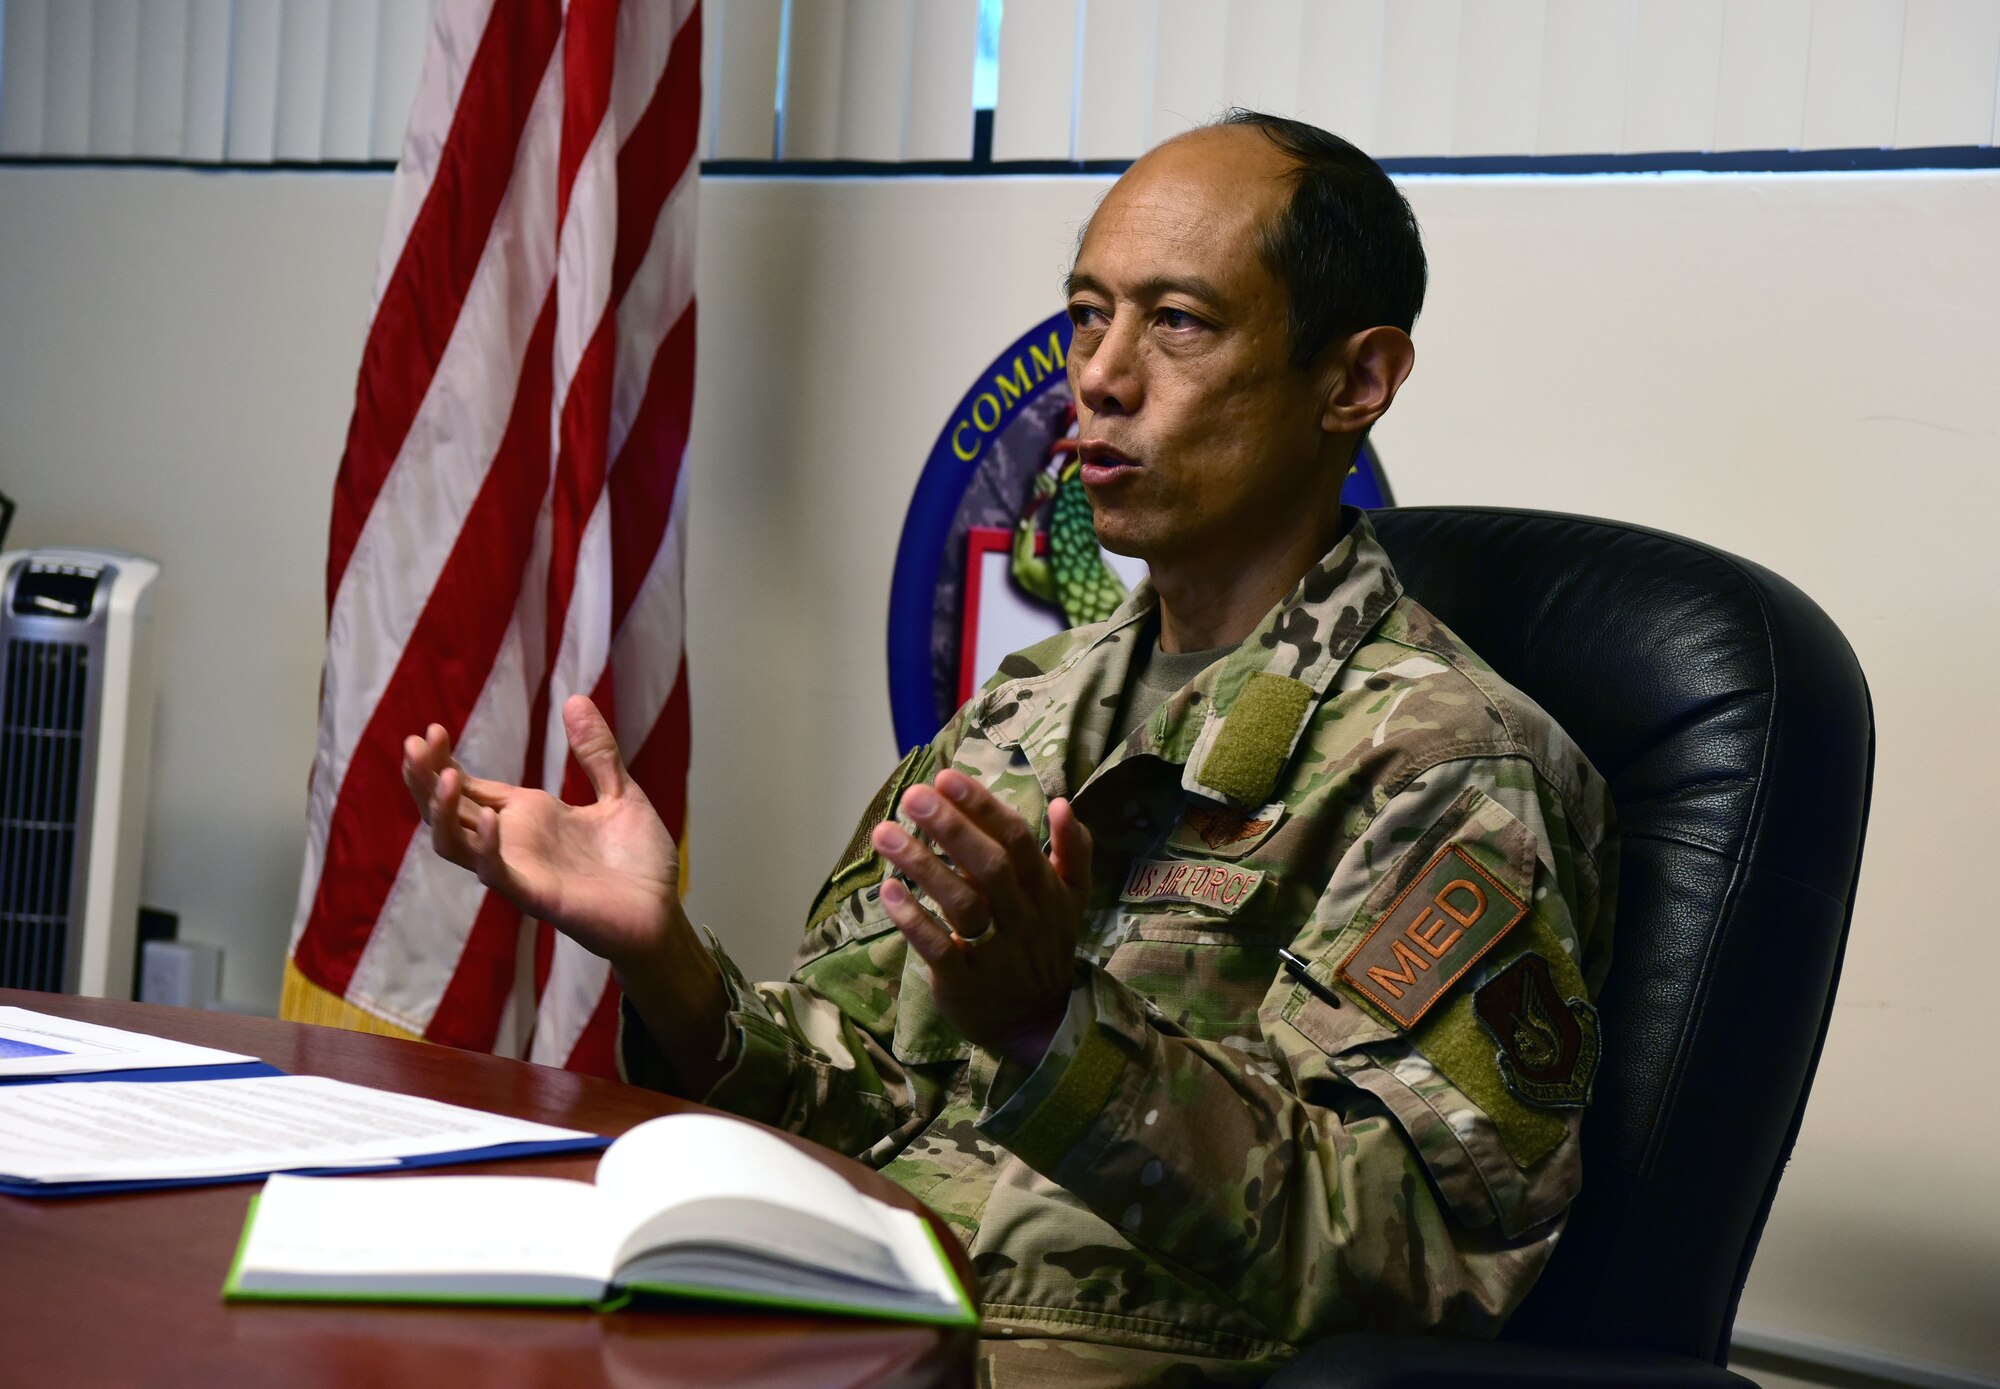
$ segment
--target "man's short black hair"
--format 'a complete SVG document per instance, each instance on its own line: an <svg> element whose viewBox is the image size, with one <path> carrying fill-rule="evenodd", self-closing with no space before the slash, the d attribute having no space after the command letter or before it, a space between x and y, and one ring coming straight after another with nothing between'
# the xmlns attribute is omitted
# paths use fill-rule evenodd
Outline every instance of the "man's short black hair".
<svg viewBox="0 0 2000 1389"><path fill-rule="evenodd" d="M1378 164L1350 142L1304 122L1231 107L1214 124L1254 126L1294 162L1290 202L1259 236L1261 256L1290 292L1290 359L1296 367L1309 367L1330 343L1371 326L1391 325L1409 332L1421 308L1427 280L1427 265L1418 224L1406 200Z"/></svg>

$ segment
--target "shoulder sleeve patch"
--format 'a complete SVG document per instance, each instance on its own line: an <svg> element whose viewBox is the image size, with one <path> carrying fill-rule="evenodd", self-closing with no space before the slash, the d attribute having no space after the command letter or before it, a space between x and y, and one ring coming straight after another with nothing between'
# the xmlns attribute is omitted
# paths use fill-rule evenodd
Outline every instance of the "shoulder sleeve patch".
<svg viewBox="0 0 2000 1389"><path fill-rule="evenodd" d="M1454 982L1527 915L1526 882L1514 889L1476 861L1464 844L1455 841L1442 848L1390 906L1338 968L1338 977L1404 1029L1415 1026Z"/></svg>
<svg viewBox="0 0 2000 1389"><path fill-rule="evenodd" d="M935 755L930 745L912 749L890 775L864 812L836 866L814 900L805 928L808 934L838 908L841 901L855 891L872 885L884 878L886 866L873 849L869 838L875 825L893 816L904 790L928 777L935 768Z"/></svg>
<svg viewBox="0 0 2000 1389"><path fill-rule="evenodd" d="M1481 986L1473 996L1479 1020L1500 1048L1495 1063L1509 1090L1526 1103L1549 1108L1579 1107L1588 1103L1600 1048L1596 1010L1583 998L1562 996L1547 958L1529 950Z"/></svg>

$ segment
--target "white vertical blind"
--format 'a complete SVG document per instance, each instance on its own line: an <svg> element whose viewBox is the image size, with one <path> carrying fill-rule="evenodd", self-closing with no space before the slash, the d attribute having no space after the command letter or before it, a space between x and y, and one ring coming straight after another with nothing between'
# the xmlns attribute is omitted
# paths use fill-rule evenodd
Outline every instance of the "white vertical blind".
<svg viewBox="0 0 2000 1389"><path fill-rule="evenodd" d="M1155 46L1156 59L1149 142L1159 142L1209 119L1226 104L1225 49L1229 11L1214 0L1159 0ZM1128 149L1104 157L1133 157L1135 152Z"/></svg>
<svg viewBox="0 0 2000 1389"><path fill-rule="evenodd" d="M91 153L116 158L130 158L135 152L141 15L138 0L94 0L93 28L91 37L90 122L87 146Z"/></svg>
<svg viewBox="0 0 2000 1389"><path fill-rule="evenodd" d="M281 11L281 27L275 85L274 158L283 161L311 161L323 156L330 56L331 0L287 0Z"/></svg>
<svg viewBox="0 0 2000 1389"><path fill-rule="evenodd" d="M1081 82L1077 113L1076 153L1083 160L1127 158L1132 148L1144 149L1151 144L1153 88L1161 8L1157 0L1090 0L1085 9Z"/></svg>
<svg viewBox="0 0 2000 1389"><path fill-rule="evenodd" d="M1371 152L1378 157L1417 157L1449 153L1454 126L1461 15L1460 0L1391 0L1385 12L1378 108Z"/></svg>
<svg viewBox="0 0 2000 1389"><path fill-rule="evenodd" d="M1300 118L1340 134L1364 149L1373 149L1376 117L1380 104L1387 0L1327 0L1307 6L1300 44L1301 72Z"/></svg>
<svg viewBox="0 0 2000 1389"><path fill-rule="evenodd" d="M797 160L823 160L835 158L838 132L840 83L848 0L810 0L792 5L786 47L780 157Z"/></svg>
<svg viewBox="0 0 2000 1389"><path fill-rule="evenodd" d="M431 0L380 0L377 22L369 154L376 160L394 160L399 156L420 79L430 24Z"/></svg>
<svg viewBox="0 0 2000 1389"><path fill-rule="evenodd" d="M994 115L993 158L997 160L1046 160L1074 158L1072 113L1079 84L1079 18L1085 0L1007 0L1000 35L998 86Z"/></svg>
<svg viewBox="0 0 2000 1389"><path fill-rule="evenodd" d="M1546 12L1545 0L1485 0L1465 7L1462 13L1451 153L1462 156L1502 155L1536 148Z"/></svg>
<svg viewBox="0 0 2000 1389"><path fill-rule="evenodd" d="M840 52L838 117L833 150L835 157L893 161L902 157L904 120L911 63L914 12L912 0L847 0L847 15Z"/></svg>
<svg viewBox="0 0 2000 1389"><path fill-rule="evenodd" d="M1711 149L1722 150L1798 148L1803 128L1804 101L1813 0L1729 0L1725 5L1718 73L1718 89Z"/></svg>
<svg viewBox="0 0 2000 1389"><path fill-rule="evenodd" d="M1626 85L1635 24L1636 0L1548 0L1541 77L1537 154L1579 154L1620 150L1622 144Z"/></svg>
<svg viewBox="0 0 2000 1389"><path fill-rule="evenodd" d="M720 159L768 159L774 156L776 89L782 33L783 0L707 0L703 13L705 46L714 49L713 80L707 96L712 111L708 157Z"/></svg>
<svg viewBox="0 0 2000 1389"><path fill-rule="evenodd" d="M961 160L969 157L973 138L973 79L978 36L979 0L917 0L912 29L902 158L913 160Z"/></svg>
<svg viewBox="0 0 2000 1389"><path fill-rule="evenodd" d="M8 0L0 20L0 155L38 154L44 152L43 121L45 98L48 9L47 0Z"/></svg>
<svg viewBox="0 0 2000 1389"><path fill-rule="evenodd" d="M1501 156L1992 145L2000 131L2000 0L1004 0L992 156L1002 161L1125 160L1235 104L1300 117L1339 132L1380 157ZM0 156L245 162L389 161L397 156L423 59L432 0L0 0ZM704 156L720 160L962 160L971 157L973 72L982 0L704 0Z"/></svg>
<svg viewBox="0 0 2000 1389"><path fill-rule="evenodd" d="M53 155L76 156L89 154L91 48L96 6L87 0L58 0L48 6L46 68L43 114L43 149Z"/></svg>
<svg viewBox="0 0 2000 1389"><path fill-rule="evenodd" d="M1641 0L1635 16L1621 146L1624 152L1699 151L1708 147L1714 127L1724 16L1724 0Z"/></svg>
<svg viewBox="0 0 2000 1389"><path fill-rule="evenodd" d="M1886 147L1894 141L1905 12L1904 0L1815 0L1809 52L1802 143L1807 148Z"/></svg>
<svg viewBox="0 0 2000 1389"><path fill-rule="evenodd" d="M227 129L227 97L233 0L192 0L189 16L182 156L190 161L220 161L225 157Z"/></svg>
<svg viewBox="0 0 2000 1389"><path fill-rule="evenodd" d="M1229 0L1225 30L1224 95L1228 104L1266 111L1297 111L1300 100L1301 75L1297 46L1303 23L1303 0Z"/></svg>
<svg viewBox="0 0 2000 1389"><path fill-rule="evenodd" d="M277 104L277 76L283 33L283 0L235 0L230 42L228 97L225 152L232 162L269 163L274 156Z"/></svg>
<svg viewBox="0 0 2000 1389"><path fill-rule="evenodd" d="M377 0L340 0L330 8L327 36L320 157L330 161L357 162L369 159L373 107L372 90L380 6Z"/></svg>
<svg viewBox="0 0 2000 1389"><path fill-rule="evenodd" d="M1965 136L1987 122L2000 87L2000 4L1992 0L1908 0L1903 37L1895 144L1903 149L1971 143Z"/></svg>
<svg viewBox="0 0 2000 1389"><path fill-rule="evenodd" d="M189 0L148 0L141 8L133 154L141 158L180 159L184 136L190 13Z"/></svg>

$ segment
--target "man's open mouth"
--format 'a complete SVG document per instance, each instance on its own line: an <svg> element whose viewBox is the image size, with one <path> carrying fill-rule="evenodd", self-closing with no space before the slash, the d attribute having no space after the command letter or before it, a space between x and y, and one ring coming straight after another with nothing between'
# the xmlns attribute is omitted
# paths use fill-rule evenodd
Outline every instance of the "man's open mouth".
<svg viewBox="0 0 2000 1389"><path fill-rule="evenodd" d="M1116 448L1101 441L1086 441L1079 447L1080 477L1087 486L1095 486L1110 482L1140 468L1139 464Z"/></svg>

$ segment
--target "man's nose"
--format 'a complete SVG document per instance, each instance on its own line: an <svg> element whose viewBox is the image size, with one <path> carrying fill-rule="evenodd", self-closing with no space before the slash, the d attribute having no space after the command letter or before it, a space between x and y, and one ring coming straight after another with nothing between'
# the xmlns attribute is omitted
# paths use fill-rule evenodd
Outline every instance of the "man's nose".
<svg viewBox="0 0 2000 1389"><path fill-rule="evenodd" d="M1130 414L1139 409L1143 394L1143 375L1139 346L1140 324L1135 315L1121 314L1114 317L1103 336L1084 362L1078 377L1077 388L1085 407L1095 414L1109 413Z"/></svg>

